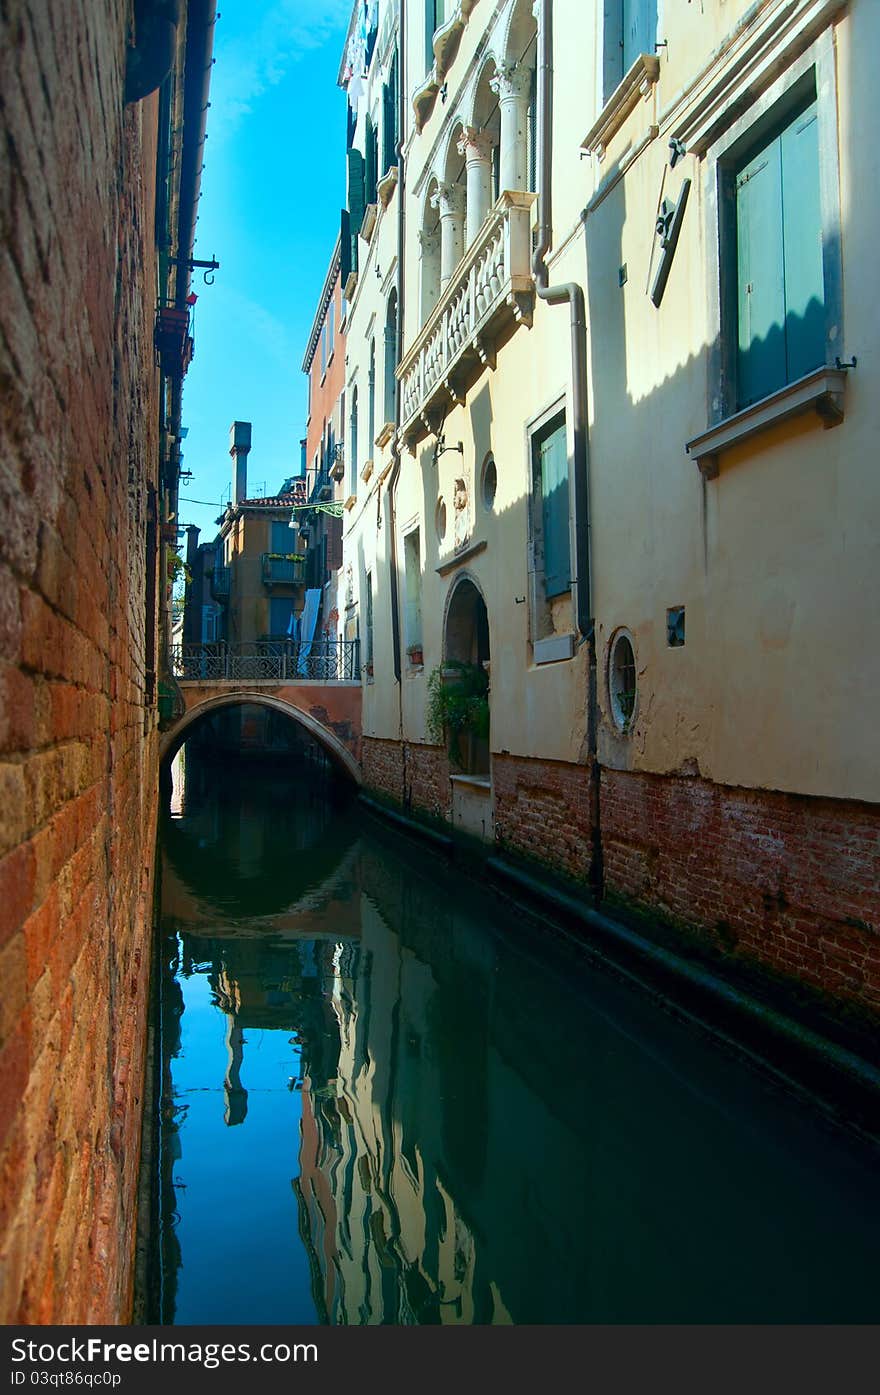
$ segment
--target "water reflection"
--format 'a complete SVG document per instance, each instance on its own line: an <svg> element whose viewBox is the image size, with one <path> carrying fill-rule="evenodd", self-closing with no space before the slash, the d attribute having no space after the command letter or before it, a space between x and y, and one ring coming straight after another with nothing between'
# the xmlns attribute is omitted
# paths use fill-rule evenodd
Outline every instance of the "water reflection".
<svg viewBox="0 0 880 1395"><path fill-rule="evenodd" d="M519 914L388 835L359 828L356 808L332 809L282 776L211 779L190 771L183 817L166 827L163 879L164 1039L162 1280L153 1320L184 1322L454 1323L875 1321L878 1307L874 1260L880 1236L873 1153L828 1128L615 979L587 967L580 953L534 933Z"/></svg>

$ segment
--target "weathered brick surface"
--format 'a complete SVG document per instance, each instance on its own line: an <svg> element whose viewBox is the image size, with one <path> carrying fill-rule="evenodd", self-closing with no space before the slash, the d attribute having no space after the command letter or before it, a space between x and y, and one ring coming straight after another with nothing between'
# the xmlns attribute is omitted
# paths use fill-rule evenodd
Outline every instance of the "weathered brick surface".
<svg viewBox="0 0 880 1395"><path fill-rule="evenodd" d="M126 109L121 97L128 11L125 0L50 0L38 5L11 0L0 7L0 389L0 982L0 1322L113 1322L128 1312L147 991L149 914L156 797L156 721L144 707L146 490L156 473L158 403L152 344L155 268L152 255L156 98Z"/></svg>
<svg viewBox="0 0 880 1395"><path fill-rule="evenodd" d="M736 955L876 1013L880 1012L880 813L873 807L856 803L726 787L695 778L635 774L603 769L601 784L602 834L606 892L707 936L721 953Z"/></svg>
<svg viewBox="0 0 880 1395"><path fill-rule="evenodd" d="M441 747L418 743L402 743L365 736L362 741L362 761L364 785L367 791L381 796L417 813L427 814L433 818L449 818L451 810L451 792L448 757Z"/></svg>
<svg viewBox="0 0 880 1395"><path fill-rule="evenodd" d="M589 877L592 848L589 766L495 754L491 759L495 798L495 839L501 846L518 854L544 863L553 870L577 880L585 880Z"/></svg>

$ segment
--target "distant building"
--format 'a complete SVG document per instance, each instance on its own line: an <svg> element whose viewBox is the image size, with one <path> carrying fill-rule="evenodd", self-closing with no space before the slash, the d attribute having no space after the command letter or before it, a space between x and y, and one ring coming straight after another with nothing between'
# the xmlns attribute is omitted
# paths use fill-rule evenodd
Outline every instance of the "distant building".
<svg viewBox="0 0 880 1395"><path fill-rule="evenodd" d="M308 500L314 507L300 514L300 545L306 552L306 579L308 587L322 590L318 630L335 639L341 627L338 578L342 562L342 515L345 498L344 469L345 368L346 362L345 307L342 293L340 240L337 239L317 306L302 366L308 378L308 416L303 444Z"/></svg>
<svg viewBox="0 0 880 1395"><path fill-rule="evenodd" d="M232 644L252 643L270 639L282 639L292 634L294 617L302 611L306 578L304 556L297 548L298 530L290 527L294 509L306 502L305 481L295 476L285 480L278 494L270 497L247 497L247 459L251 444L251 423L234 422L230 433L233 474L232 498L221 519L212 583L212 597L223 605L222 637Z"/></svg>

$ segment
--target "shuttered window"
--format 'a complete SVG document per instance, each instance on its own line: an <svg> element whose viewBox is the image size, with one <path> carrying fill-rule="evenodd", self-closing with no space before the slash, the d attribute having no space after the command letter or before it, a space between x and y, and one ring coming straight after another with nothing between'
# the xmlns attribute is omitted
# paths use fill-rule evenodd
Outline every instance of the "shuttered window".
<svg viewBox="0 0 880 1395"><path fill-rule="evenodd" d="M657 0L622 0L622 68L621 77L627 72L640 54L654 55L657 36Z"/></svg>
<svg viewBox="0 0 880 1395"><path fill-rule="evenodd" d="M569 474L565 422L563 418L536 442L537 461L540 478L544 573L544 589L547 599L562 594L571 588L569 509Z"/></svg>
<svg viewBox="0 0 880 1395"><path fill-rule="evenodd" d="M825 357L825 306L820 204L817 112L814 102L742 168L735 179L737 270L737 405L744 408L822 365Z"/></svg>
<svg viewBox="0 0 880 1395"><path fill-rule="evenodd" d="M350 237L350 262L352 271L358 271L358 235L363 222L365 207L365 182L364 159L360 151L353 148L347 152L348 167L347 174L348 205Z"/></svg>

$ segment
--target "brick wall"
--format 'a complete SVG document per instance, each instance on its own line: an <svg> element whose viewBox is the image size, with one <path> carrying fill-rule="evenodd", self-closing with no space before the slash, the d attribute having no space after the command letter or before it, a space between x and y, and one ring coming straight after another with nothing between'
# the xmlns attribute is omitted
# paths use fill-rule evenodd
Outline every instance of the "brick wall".
<svg viewBox="0 0 880 1395"><path fill-rule="evenodd" d="M148 933L156 800L154 716L144 708L147 483L155 476L157 404L152 342L155 272L152 256L156 98L125 109L122 99L127 5L120 0L11 0L0 8L0 120L4 149L0 217L0 836L0 1322L107 1322L126 1317L129 1301L148 974Z"/></svg>
<svg viewBox="0 0 880 1395"><path fill-rule="evenodd" d="M365 789L414 811L425 813L435 818L448 818L451 811L451 793L448 758L443 748L420 743L407 743L364 737L362 741L363 780Z"/></svg>
<svg viewBox="0 0 880 1395"><path fill-rule="evenodd" d="M699 779L627 773L603 769L601 783L602 834L606 893L706 935L718 950L747 959L876 1013L880 1011L880 814L869 805L721 786Z"/></svg>
<svg viewBox="0 0 880 1395"><path fill-rule="evenodd" d="M589 767L561 762L493 754L492 765L495 800L495 839L503 848L542 863L577 880L586 880L589 875L592 848Z"/></svg>

